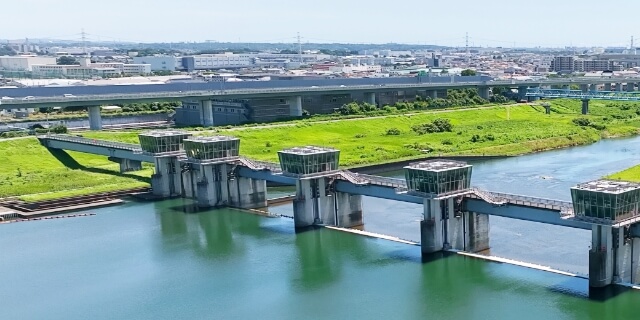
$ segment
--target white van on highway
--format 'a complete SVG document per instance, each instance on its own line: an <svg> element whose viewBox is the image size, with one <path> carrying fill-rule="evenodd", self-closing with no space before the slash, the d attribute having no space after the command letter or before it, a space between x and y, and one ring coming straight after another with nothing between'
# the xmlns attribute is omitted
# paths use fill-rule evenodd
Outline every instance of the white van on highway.
<svg viewBox="0 0 640 320"><path fill-rule="evenodd" d="M36 98L33 96L27 96L21 99L24 101L29 100L33 100Z"/></svg>

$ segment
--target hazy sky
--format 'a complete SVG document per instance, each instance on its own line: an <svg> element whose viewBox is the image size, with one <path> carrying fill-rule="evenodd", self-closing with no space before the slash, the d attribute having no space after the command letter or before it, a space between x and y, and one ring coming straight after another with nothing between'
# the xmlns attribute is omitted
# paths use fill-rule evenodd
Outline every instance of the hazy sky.
<svg viewBox="0 0 640 320"><path fill-rule="evenodd" d="M640 1L630 0L609 3L598 0L565 1L553 0L520 1L508 0L425 0L383 1L325 0L315 1L293 0L125 0L94 1L66 0L4 0L0 6L3 26L0 30L0 38L50 38L79 39L83 27L89 40L152 42L202 41L207 40L241 42L292 42L299 31L303 42L412 43L463 46L465 33L469 32L470 44L478 46L584 46L628 46L632 35L637 37L640 44L640 27L635 16L640 10Z"/></svg>

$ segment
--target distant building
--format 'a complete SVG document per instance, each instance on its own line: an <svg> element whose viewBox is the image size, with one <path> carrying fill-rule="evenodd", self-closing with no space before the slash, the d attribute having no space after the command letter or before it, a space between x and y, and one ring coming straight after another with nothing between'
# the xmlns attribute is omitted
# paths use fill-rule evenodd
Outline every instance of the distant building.
<svg viewBox="0 0 640 320"><path fill-rule="evenodd" d="M57 65L53 64L41 65L32 65L33 73L37 75L49 77L61 77L83 79L95 77L101 77L105 78L122 76L139 75L147 75L151 73L151 68L149 64L135 64L113 63L86 63L83 65Z"/></svg>
<svg viewBox="0 0 640 320"><path fill-rule="evenodd" d="M608 59L580 59L570 56L558 56L553 59L550 69L556 72L586 72L601 71L610 70L614 69L614 62Z"/></svg>
<svg viewBox="0 0 640 320"><path fill-rule="evenodd" d="M0 56L0 69L12 71L32 71L33 65L40 64L56 64L56 57L28 56Z"/></svg>
<svg viewBox="0 0 640 320"><path fill-rule="evenodd" d="M188 71L233 68L249 67L249 66L253 65L253 59L251 55L245 54L213 54L209 55L201 55L182 57L182 67Z"/></svg>
<svg viewBox="0 0 640 320"><path fill-rule="evenodd" d="M136 64L149 64L151 71L173 71L183 69L182 63L183 57L165 56L144 56L142 57L134 57L132 61Z"/></svg>

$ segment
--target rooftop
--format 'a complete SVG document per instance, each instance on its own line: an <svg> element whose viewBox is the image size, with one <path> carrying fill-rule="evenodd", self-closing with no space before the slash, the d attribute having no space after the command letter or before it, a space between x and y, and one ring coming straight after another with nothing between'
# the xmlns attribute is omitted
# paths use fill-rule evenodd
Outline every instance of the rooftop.
<svg viewBox="0 0 640 320"><path fill-rule="evenodd" d="M214 136L203 136L191 137L187 139L185 139L185 141L194 142L206 143L211 142L230 141L239 140L238 138L231 136L216 135Z"/></svg>
<svg viewBox="0 0 640 320"><path fill-rule="evenodd" d="M432 160L428 160L420 162L414 163L409 164L411 165L404 167L408 169L413 169L427 171L431 171L436 172L445 171L453 169L470 167L472 166L465 162L453 160L439 159Z"/></svg>
<svg viewBox="0 0 640 320"><path fill-rule="evenodd" d="M156 130L154 131L150 131L141 133L140 136L159 137L180 136L185 136L190 135L189 133L185 131L175 130Z"/></svg>
<svg viewBox="0 0 640 320"><path fill-rule="evenodd" d="M280 151L282 153L286 153L300 155L319 154L335 152L339 151L340 150L330 148L313 146L305 146L303 147L295 147L287 149Z"/></svg>
<svg viewBox="0 0 640 320"><path fill-rule="evenodd" d="M571 189L584 190L598 192L614 194L618 194L634 190L640 189L640 184L628 181L612 180L602 179L579 184Z"/></svg>

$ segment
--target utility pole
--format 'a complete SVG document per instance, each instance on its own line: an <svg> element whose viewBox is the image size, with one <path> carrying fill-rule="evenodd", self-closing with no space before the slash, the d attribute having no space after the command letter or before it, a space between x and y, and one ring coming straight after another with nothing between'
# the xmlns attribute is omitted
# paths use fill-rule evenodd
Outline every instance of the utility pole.
<svg viewBox="0 0 640 320"><path fill-rule="evenodd" d="M299 31L297 34L298 52L299 61L302 66L302 56L301 43L301 39Z"/></svg>

